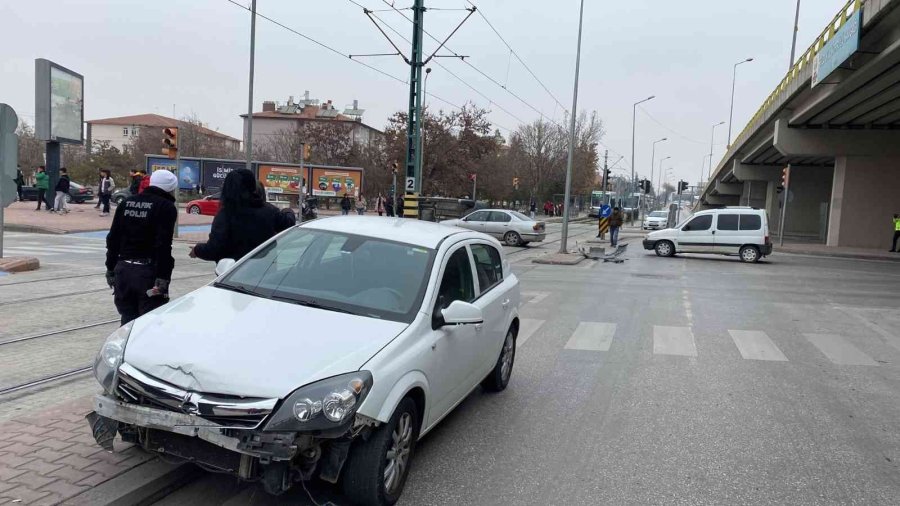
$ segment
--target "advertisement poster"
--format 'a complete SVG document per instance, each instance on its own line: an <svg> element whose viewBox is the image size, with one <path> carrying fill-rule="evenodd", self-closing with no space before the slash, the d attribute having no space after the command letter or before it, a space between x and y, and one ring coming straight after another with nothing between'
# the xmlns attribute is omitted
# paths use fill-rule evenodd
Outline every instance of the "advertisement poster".
<svg viewBox="0 0 900 506"><path fill-rule="evenodd" d="M246 162L206 160L205 160L202 162L201 183L207 193L211 194L220 192L226 176L233 170L237 169L246 168Z"/></svg>
<svg viewBox="0 0 900 506"><path fill-rule="evenodd" d="M271 193L275 192L295 195L299 194L302 187L306 169L302 169L298 166L285 166L259 165L259 180L264 187ZM277 188L281 190L273 190Z"/></svg>
<svg viewBox="0 0 900 506"><path fill-rule="evenodd" d="M184 190L193 190L200 182L200 160L180 159L180 170L175 174L178 177L179 189ZM157 170L167 170L172 171L175 166L175 160L163 157L147 157L147 170L148 175Z"/></svg>
<svg viewBox="0 0 900 506"><path fill-rule="evenodd" d="M342 196L346 193L353 197L359 196L362 176L362 171L357 169L319 168L314 167L312 171L312 193L314 196L327 197L337 197Z"/></svg>
<svg viewBox="0 0 900 506"><path fill-rule="evenodd" d="M82 130L83 120L83 79L79 76L56 67L50 67L50 88L51 139L66 139L79 140L83 138Z"/></svg>

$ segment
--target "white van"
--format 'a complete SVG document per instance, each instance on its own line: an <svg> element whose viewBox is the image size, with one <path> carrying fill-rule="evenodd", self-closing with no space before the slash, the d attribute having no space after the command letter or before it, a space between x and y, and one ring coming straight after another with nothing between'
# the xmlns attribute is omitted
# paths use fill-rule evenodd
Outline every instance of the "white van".
<svg viewBox="0 0 900 506"><path fill-rule="evenodd" d="M698 253L732 255L738 255L743 262L755 262L772 253L767 217L765 211L748 207L726 207L724 208L701 211L693 215L690 219L676 227L649 233L643 241L645 250L654 250L658 256L672 256L678 253Z"/></svg>

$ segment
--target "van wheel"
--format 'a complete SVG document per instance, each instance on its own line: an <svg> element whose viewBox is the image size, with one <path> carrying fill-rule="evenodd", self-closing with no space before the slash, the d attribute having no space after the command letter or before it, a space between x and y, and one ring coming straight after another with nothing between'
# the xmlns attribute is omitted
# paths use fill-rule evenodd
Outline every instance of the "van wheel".
<svg viewBox="0 0 900 506"><path fill-rule="evenodd" d="M368 439L360 439L351 452L342 472L342 489L354 504L373 505L393 505L400 497L409 471L420 429L419 412L414 401L408 397L402 400L388 423L381 425L373 430Z"/></svg>
<svg viewBox="0 0 900 506"><path fill-rule="evenodd" d="M654 248L657 255L661 257L669 257L674 256L675 252L674 244L669 241L664 240L656 243L655 248Z"/></svg>
<svg viewBox="0 0 900 506"><path fill-rule="evenodd" d="M740 258L742 262L752 263L756 263L760 258L760 253L757 247L747 245L749 246L744 246L740 249L739 254Z"/></svg>

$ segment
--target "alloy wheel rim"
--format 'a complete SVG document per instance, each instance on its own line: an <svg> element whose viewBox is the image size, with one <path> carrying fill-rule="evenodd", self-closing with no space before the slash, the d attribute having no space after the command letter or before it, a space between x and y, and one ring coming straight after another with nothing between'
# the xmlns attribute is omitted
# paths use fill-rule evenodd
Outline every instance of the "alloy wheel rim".
<svg viewBox="0 0 900 506"><path fill-rule="evenodd" d="M755 258L755 252L750 248L748 248L744 250L744 259L747 261L753 261Z"/></svg>
<svg viewBox="0 0 900 506"><path fill-rule="evenodd" d="M383 478L386 492L392 495L398 490L407 469L412 440L412 417L410 413L404 412L400 417L391 435L392 439L391 445L386 455L386 461Z"/></svg>
<svg viewBox="0 0 900 506"><path fill-rule="evenodd" d="M501 378L504 383L508 381L511 372L514 354L514 341L512 333L508 333L504 343L501 361Z"/></svg>
<svg viewBox="0 0 900 506"><path fill-rule="evenodd" d="M666 255L669 253L669 245L666 243L662 243L659 248L661 254Z"/></svg>

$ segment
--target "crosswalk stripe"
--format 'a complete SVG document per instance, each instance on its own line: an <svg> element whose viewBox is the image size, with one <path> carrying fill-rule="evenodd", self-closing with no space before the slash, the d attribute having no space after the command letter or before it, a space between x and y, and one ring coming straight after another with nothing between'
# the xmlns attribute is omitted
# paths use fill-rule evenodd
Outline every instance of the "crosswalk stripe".
<svg viewBox="0 0 900 506"><path fill-rule="evenodd" d="M690 327L666 326L653 326L653 354L686 356L697 357L697 352L693 334Z"/></svg>
<svg viewBox="0 0 900 506"><path fill-rule="evenodd" d="M548 292L533 292L531 300L527 303L531 304L535 304L539 303L548 297L551 294Z"/></svg>
<svg viewBox="0 0 900 506"><path fill-rule="evenodd" d="M53 252L49 252L41 250L26 249L22 248L10 247L4 247L4 253L14 254L20 256L51 256L60 255L63 253Z"/></svg>
<svg viewBox="0 0 900 506"><path fill-rule="evenodd" d="M36 251L41 251L56 252L80 254L91 253L104 252L106 248L94 247L81 247L59 246L46 246L24 245L20 247ZM14 246L15 248L20 246Z"/></svg>
<svg viewBox="0 0 900 506"><path fill-rule="evenodd" d="M608 351L610 347L616 331L616 325L612 323L598 322L580 322L565 346L566 349L593 351Z"/></svg>
<svg viewBox="0 0 900 506"><path fill-rule="evenodd" d="M768 337L766 333L759 331L729 330L730 335L743 358L750 360L777 361L789 361L786 357L772 340Z"/></svg>
<svg viewBox="0 0 900 506"><path fill-rule="evenodd" d="M803 335L807 340L817 348L832 362L838 365L854 365L877 366L877 363L871 358L842 337L834 334L813 334L809 333Z"/></svg>
<svg viewBox="0 0 900 506"><path fill-rule="evenodd" d="M533 319L523 319L520 320L520 326L516 341L516 347L518 348L525 344L530 337L545 323L545 320Z"/></svg>

